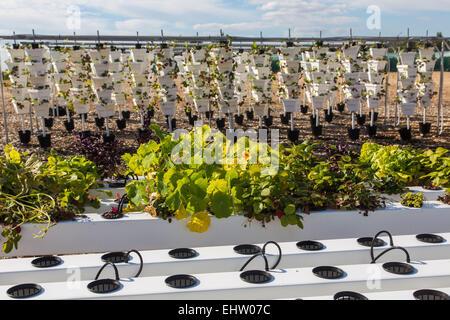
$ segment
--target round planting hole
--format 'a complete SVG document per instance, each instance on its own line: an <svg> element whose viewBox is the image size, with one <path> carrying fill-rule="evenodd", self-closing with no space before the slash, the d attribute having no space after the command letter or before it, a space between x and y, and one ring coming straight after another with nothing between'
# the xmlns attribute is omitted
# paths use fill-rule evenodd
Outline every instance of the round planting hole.
<svg viewBox="0 0 450 320"><path fill-rule="evenodd" d="M334 300L368 300L368 298L361 294L356 292L347 291L343 291L343 292L336 293L334 296Z"/></svg>
<svg viewBox="0 0 450 320"><path fill-rule="evenodd" d="M42 291L42 287L40 285L36 284L21 284L10 288L7 291L8 296L12 298L19 299L32 297L38 294Z"/></svg>
<svg viewBox="0 0 450 320"><path fill-rule="evenodd" d="M299 249L307 251L318 251L324 249L324 245L322 243L315 241L301 241L303 242L299 242L296 244Z"/></svg>
<svg viewBox="0 0 450 320"><path fill-rule="evenodd" d="M108 262L116 264L117 263L123 263L127 262L127 253L125 252L113 252L105 254L101 257L101 259L103 262Z"/></svg>
<svg viewBox="0 0 450 320"><path fill-rule="evenodd" d="M317 277L325 279L338 279L343 277L344 275L344 271L336 267L328 266L321 266L313 269L313 272Z"/></svg>
<svg viewBox="0 0 450 320"><path fill-rule="evenodd" d="M435 290L423 289L425 290L419 290L413 293L415 300L435 300L433 301L440 300L450 300L450 296L443 292Z"/></svg>
<svg viewBox="0 0 450 320"><path fill-rule="evenodd" d="M165 279L165 283L170 287L179 289L183 289L192 287L198 283L198 279L193 276L189 275L175 275L169 277Z"/></svg>
<svg viewBox="0 0 450 320"><path fill-rule="evenodd" d="M430 234L421 234L416 236L417 240L422 241L420 242L435 244L442 243L445 241L444 238L438 235Z"/></svg>
<svg viewBox="0 0 450 320"><path fill-rule="evenodd" d="M168 252L169 256L175 259L189 259L194 257L198 255L197 251L193 250L195 249L185 248L177 248L179 249L174 249Z"/></svg>
<svg viewBox="0 0 450 320"><path fill-rule="evenodd" d="M383 264L383 269L388 272L395 274L402 275L408 275L414 273L415 269L414 267L408 264L399 262L390 262Z"/></svg>
<svg viewBox="0 0 450 320"><path fill-rule="evenodd" d="M243 272L240 274L240 278L244 281L249 283L258 284L266 283L272 280L273 276L269 273L265 271L257 270L250 270L248 271Z"/></svg>
<svg viewBox="0 0 450 320"><path fill-rule="evenodd" d="M88 284L88 288L91 292L99 294L103 294L108 293L115 291L119 288L121 284L118 280L108 279L99 279L101 280L96 280Z"/></svg>
<svg viewBox="0 0 450 320"><path fill-rule="evenodd" d="M62 263L62 259L56 256L44 256L42 257L41 257L34 259L31 263L34 267L41 268L48 268L56 266Z"/></svg>
<svg viewBox="0 0 450 320"><path fill-rule="evenodd" d="M253 255L259 253L261 250L262 249L258 246L256 245L244 244L243 245L239 245L234 247L233 250L237 253L243 255Z"/></svg>
<svg viewBox="0 0 450 320"><path fill-rule="evenodd" d="M364 237L362 238L357 239L358 244L365 247L372 247L373 237ZM385 245L386 243L381 239L377 238L374 243L374 247L381 247Z"/></svg>

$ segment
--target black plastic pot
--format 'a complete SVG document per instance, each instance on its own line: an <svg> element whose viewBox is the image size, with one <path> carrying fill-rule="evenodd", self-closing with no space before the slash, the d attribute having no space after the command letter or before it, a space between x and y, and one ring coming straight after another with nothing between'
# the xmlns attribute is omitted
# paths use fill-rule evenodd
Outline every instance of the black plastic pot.
<svg viewBox="0 0 450 320"><path fill-rule="evenodd" d="M415 268L412 266L406 263L396 262L387 262L389 263L384 263L382 267L386 271L390 273L401 275L409 275L415 272Z"/></svg>
<svg viewBox="0 0 450 320"><path fill-rule="evenodd" d="M45 127L49 129L51 129L53 127L54 123L54 118L44 118Z"/></svg>
<svg viewBox="0 0 450 320"><path fill-rule="evenodd" d="M301 105L300 108L300 110L302 114L307 114L308 110L308 106L306 105Z"/></svg>
<svg viewBox="0 0 450 320"><path fill-rule="evenodd" d="M410 141L412 137L411 133L411 129L404 127L405 128L401 128L399 131L401 138L404 141Z"/></svg>
<svg viewBox="0 0 450 320"><path fill-rule="evenodd" d="M19 133L19 138L21 143L24 144L28 144L30 142L31 138L31 132L30 130L26 130L24 131L21 130L17 133Z"/></svg>
<svg viewBox="0 0 450 320"><path fill-rule="evenodd" d="M32 261L31 263L34 267L39 268L48 268L56 266L62 263L62 259L56 256L45 256L37 258L33 260Z"/></svg>
<svg viewBox="0 0 450 320"><path fill-rule="evenodd" d="M223 119L216 119L216 124L219 130L221 130L225 128L225 118L221 118Z"/></svg>
<svg viewBox="0 0 450 320"><path fill-rule="evenodd" d="M204 113L206 114L205 115L208 120L213 118L214 114L214 111L208 111Z"/></svg>
<svg viewBox="0 0 450 320"><path fill-rule="evenodd" d="M176 130L176 119L172 118L171 121L172 126L172 130ZM169 121L167 117L166 122L169 127Z"/></svg>
<svg viewBox="0 0 450 320"><path fill-rule="evenodd" d="M316 137L318 137L322 135L323 131L323 127L322 125L316 126L314 125L312 128L312 134Z"/></svg>
<svg viewBox="0 0 450 320"><path fill-rule="evenodd" d="M343 103L338 103L336 106L338 111L341 113L345 110L345 104Z"/></svg>
<svg viewBox="0 0 450 320"><path fill-rule="evenodd" d="M297 142L299 138L299 130L297 129L293 129L295 130L288 129L288 137L289 141L293 142Z"/></svg>
<svg viewBox="0 0 450 320"><path fill-rule="evenodd" d="M101 260L106 263L112 263L114 264L119 263L123 263L127 262L127 253L125 252L109 252L111 253L107 253L101 256Z"/></svg>
<svg viewBox="0 0 450 320"><path fill-rule="evenodd" d="M377 127L376 125L372 126L370 124L366 126L369 137L375 137L377 133Z"/></svg>
<svg viewBox="0 0 450 320"><path fill-rule="evenodd" d="M103 141L106 143L114 142L115 140L115 136L114 134L110 134L108 137L107 134L103 134L102 137L103 135Z"/></svg>
<svg viewBox="0 0 450 320"><path fill-rule="evenodd" d="M423 290L419 290L414 292L413 295L416 300L431 301L442 301L442 300L446 301L450 300L450 296L447 294L443 292L435 290L425 289Z"/></svg>
<svg viewBox="0 0 450 320"><path fill-rule="evenodd" d="M273 116L267 116L269 117L264 117L263 120L266 127L269 128L271 125L272 127L273 121Z"/></svg>
<svg viewBox="0 0 450 320"><path fill-rule="evenodd" d="M261 248L259 246L255 245L247 244L242 244L244 245L239 245L234 247L233 250L237 253L243 255L253 255L257 254L261 252Z"/></svg>
<svg viewBox="0 0 450 320"><path fill-rule="evenodd" d="M106 264L102 266L102 267L97 274L94 281L89 283L87 286L88 290L94 293L99 294L103 294L113 292L117 290L121 287L119 274L117 268L113 263L107 262ZM104 279L98 280L99 277L104 268L109 265L111 265L114 269L115 275L115 279Z"/></svg>
<svg viewBox="0 0 450 320"><path fill-rule="evenodd" d="M119 130L124 130L126 127L126 119L117 119L116 122L117 126Z"/></svg>
<svg viewBox="0 0 450 320"><path fill-rule="evenodd" d="M199 116L195 115L191 117L189 117L189 124L192 126L194 126L196 121L198 121L198 117Z"/></svg>
<svg viewBox="0 0 450 320"><path fill-rule="evenodd" d="M67 111L65 107L58 106L57 109L58 107L58 114L60 117L65 116L67 115Z"/></svg>
<svg viewBox="0 0 450 320"><path fill-rule="evenodd" d="M98 128L101 129L104 127L105 123L105 118L97 118L99 117L95 118L95 123Z"/></svg>
<svg viewBox="0 0 450 320"><path fill-rule="evenodd" d="M290 115L290 113L285 113L287 114L281 113L280 116L281 123L284 125L289 125Z"/></svg>
<svg viewBox="0 0 450 320"><path fill-rule="evenodd" d="M122 111L122 115L123 119L129 120L131 115L131 112L129 111Z"/></svg>
<svg viewBox="0 0 450 320"><path fill-rule="evenodd" d="M246 112L247 120L253 120L254 118L254 111L252 110L247 110Z"/></svg>
<svg viewBox="0 0 450 320"><path fill-rule="evenodd" d="M64 126L67 132L71 133L74 129L74 120L72 119L68 120L66 120L62 123L64 123Z"/></svg>
<svg viewBox="0 0 450 320"><path fill-rule="evenodd" d="M365 247L371 247L373 244L373 247L381 247L387 244L382 240L383 239L377 238L374 243L374 238L370 237L364 237L357 239L358 244Z"/></svg>
<svg viewBox="0 0 450 320"><path fill-rule="evenodd" d="M359 128L351 129L353 128L348 128L348 135L351 140L354 141L358 140L360 136L360 130Z"/></svg>
<svg viewBox="0 0 450 320"><path fill-rule="evenodd" d="M165 283L170 287L178 289L184 289L189 288L194 286L198 283L198 279L193 276L189 275L175 275L169 277L165 279Z"/></svg>
<svg viewBox="0 0 450 320"><path fill-rule="evenodd" d="M361 115L357 114L357 121L358 125L363 126L365 124L366 120L366 115Z"/></svg>
<svg viewBox="0 0 450 320"><path fill-rule="evenodd" d="M37 284L33 284L29 283L30 284L22 284L14 286L8 289L7 292L8 296L15 299L20 299L29 298L37 295L43 291L42 287L41 286Z"/></svg>
<svg viewBox="0 0 450 320"><path fill-rule="evenodd" d="M421 123L419 124L420 128L420 131L422 135L425 135L430 133L431 129L431 123Z"/></svg>
<svg viewBox="0 0 450 320"><path fill-rule="evenodd" d="M198 256L198 252L196 250L188 248L177 248L179 249L174 249L168 252L169 256L175 259L190 259L195 257Z"/></svg>
<svg viewBox="0 0 450 320"><path fill-rule="evenodd" d="M235 118L235 123L239 125L242 125L243 123L244 117L245 116L241 114L239 115L235 115L234 120Z"/></svg>
<svg viewBox="0 0 450 320"><path fill-rule="evenodd" d="M240 277L243 281L254 284L260 284L270 282L273 278L273 276L268 272L260 270L248 270L250 271L245 271L240 274Z"/></svg>
<svg viewBox="0 0 450 320"><path fill-rule="evenodd" d="M42 135L38 135L38 139L40 147L44 149L50 148L51 146L51 134L46 134L46 136L44 136L41 134Z"/></svg>
<svg viewBox="0 0 450 320"><path fill-rule="evenodd" d="M329 123L331 123L333 119L333 115L334 116L332 111L328 112L328 110L324 110L325 116L325 121Z"/></svg>
<svg viewBox="0 0 450 320"><path fill-rule="evenodd" d="M315 241L303 241L299 242L295 245L300 249L306 251L319 251L324 249L325 247L322 243Z"/></svg>

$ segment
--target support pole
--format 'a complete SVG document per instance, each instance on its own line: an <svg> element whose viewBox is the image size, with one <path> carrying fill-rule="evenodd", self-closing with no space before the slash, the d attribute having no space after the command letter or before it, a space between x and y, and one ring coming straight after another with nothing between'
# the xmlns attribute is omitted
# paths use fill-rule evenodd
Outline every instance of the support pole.
<svg viewBox="0 0 450 320"><path fill-rule="evenodd" d="M384 125L388 124L387 123L387 120L390 120L390 115L389 96L389 88L390 68L390 62L389 53L387 50L387 61L388 59L387 68L387 75L385 83L385 99L384 114L385 112L384 119Z"/></svg>
<svg viewBox="0 0 450 320"><path fill-rule="evenodd" d="M9 142L8 132L7 121L6 107L4 97L3 75L2 67L1 52L0 53L0 72L1 80L0 78L1 85L1 89L2 105L3 115L4 125L4 129L6 144L10 143Z"/></svg>
<svg viewBox="0 0 450 320"><path fill-rule="evenodd" d="M443 88L444 84L444 45L445 41L443 40L441 44L441 57L440 76L439 97L438 102L437 123L437 135L441 134L443 130L443 122L442 125L442 129L441 126L441 119L440 119L442 111Z"/></svg>

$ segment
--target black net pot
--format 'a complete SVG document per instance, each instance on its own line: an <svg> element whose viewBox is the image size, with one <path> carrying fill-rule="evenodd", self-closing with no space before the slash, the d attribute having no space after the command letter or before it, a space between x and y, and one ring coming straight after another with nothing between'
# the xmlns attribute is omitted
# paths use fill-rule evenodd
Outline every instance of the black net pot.
<svg viewBox="0 0 450 320"><path fill-rule="evenodd" d="M107 253L101 256L101 260L106 263L108 262L116 264L119 263L124 263L128 262L127 253L125 252L109 252L111 253Z"/></svg>
<svg viewBox="0 0 450 320"><path fill-rule="evenodd" d="M178 289L185 289L190 288L198 284L199 280L195 277L190 275L186 275L182 274L183 275L177 275L171 276L165 279L165 282L167 286Z"/></svg>
<svg viewBox="0 0 450 320"><path fill-rule="evenodd" d="M26 130L24 131L21 130L17 133L19 133L19 138L21 143L24 144L28 144L30 142L31 138L31 132L30 130Z"/></svg>
<svg viewBox="0 0 450 320"><path fill-rule="evenodd" d="M54 123L54 118L45 118L44 120L45 126L46 128L51 129L53 127Z"/></svg>
<svg viewBox="0 0 450 320"><path fill-rule="evenodd" d="M410 275L414 273L415 272L415 268L409 264L405 263L397 262L387 262L389 263L384 263L382 267L386 271L390 273L401 275Z"/></svg>
<svg viewBox="0 0 450 320"><path fill-rule="evenodd" d="M372 126L370 124L366 126L369 137L375 137L377 133L377 127L376 125Z"/></svg>
<svg viewBox="0 0 450 320"><path fill-rule="evenodd" d="M404 127L399 130L400 136L403 141L410 141L412 137L411 133L411 129Z"/></svg>
<svg viewBox="0 0 450 320"><path fill-rule="evenodd" d="M341 291L343 292L336 293L334 296L334 300L338 301L347 300L353 301L364 300L368 300L368 298L361 294L356 292L346 291Z"/></svg>
<svg viewBox="0 0 450 320"><path fill-rule="evenodd" d="M129 111L122 111L122 115L123 119L129 120L131 115L131 112Z"/></svg>
<svg viewBox="0 0 450 320"><path fill-rule="evenodd" d="M339 279L343 277L344 277L345 273L342 269L336 267L330 266L319 266L321 267L317 267L312 270L313 274L318 277L324 279Z"/></svg>
<svg viewBox="0 0 450 320"><path fill-rule="evenodd" d="M115 136L114 134L110 134L109 136L106 134L101 135L103 136L103 141L106 143L110 143L115 141Z"/></svg>
<svg viewBox="0 0 450 320"><path fill-rule="evenodd" d="M176 248L178 249L174 249L168 252L169 256L175 259L179 259L184 260L193 258L197 256L198 256L198 252L196 250L189 248Z"/></svg>
<svg viewBox="0 0 450 320"><path fill-rule="evenodd" d="M300 108L300 110L302 114L307 114L308 110L308 106L306 105L301 105Z"/></svg>
<svg viewBox="0 0 450 320"><path fill-rule="evenodd" d="M325 116L325 118L326 122L330 123L334 120L333 119L334 116L332 111L328 112L328 110L324 110Z"/></svg>
<svg viewBox="0 0 450 320"><path fill-rule="evenodd" d="M232 249L238 254L243 255L253 255L257 254L261 252L261 248L259 246L250 244L243 244L241 245L236 246Z"/></svg>
<svg viewBox="0 0 450 320"><path fill-rule="evenodd" d="M37 258L33 260L32 261L31 263L34 267L39 268L49 268L57 266L61 264L62 263L62 259L56 256L44 256L42 257Z"/></svg>
<svg viewBox="0 0 450 320"><path fill-rule="evenodd" d="M42 135L38 135L38 139L40 147L44 149L50 148L51 146L51 134L46 134L46 136Z"/></svg>
<svg viewBox="0 0 450 320"><path fill-rule="evenodd" d="M323 244L317 241L311 241L307 240L309 241L302 241L297 243L296 246L300 249L306 251L320 251L324 249L325 247Z"/></svg>
<svg viewBox="0 0 450 320"><path fill-rule="evenodd" d="M244 120L244 115L240 114L242 115L235 115L234 120L235 118L235 123L239 125L242 125Z"/></svg>
<svg viewBox="0 0 450 320"><path fill-rule="evenodd" d="M254 118L254 111L252 110L247 110L246 112L247 120L253 120Z"/></svg>
<svg viewBox="0 0 450 320"><path fill-rule="evenodd" d="M8 289L7 292L8 296L15 299L22 299L29 298L35 296L39 294L43 291L43 289L40 285L28 283L29 284L22 284L14 286Z"/></svg>
<svg viewBox="0 0 450 320"><path fill-rule="evenodd" d="M219 130L221 130L225 128L225 118L220 118L222 119L216 119L216 124Z"/></svg>
<svg viewBox="0 0 450 320"><path fill-rule="evenodd" d="M322 135L323 133L323 127L322 125L316 126L314 125L312 128L312 134L316 137L318 137Z"/></svg>
<svg viewBox="0 0 450 320"><path fill-rule="evenodd" d="M242 281L254 284L262 284L267 283L273 280L273 276L268 272L259 270L248 270L250 271L245 271L240 274L240 277Z"/></svg>
<svg viewBox="0 0 450 320"><path fill-rule="evenodd" d="M365 247L370 247L372 246L372 242L374 247L380 247L385 246L386 243L381 239L379 238L376 239L374 243L373 238L374 237L363 237L357 239L358 244Z"/></svg>
<svg viewBox="0 0 450 320"><path fill-rule="evenodd" d="M290 113L286 113L286 114L281 113L280 116L281 123L284 125L288 125L289 123L290 117Z"/></svg>
<svg viewBox="0 0 450 320"><path fill-rule="evenodd" d="M118 130L124 130L126 128L127 122L126 124L126 119L118 119L117 118L116 123Z"/></svg>
<svg viewBox="0 0 450 320"><path fill-rule="evenodd" d="M96 126L100 129L104 127L105 123L105 118L97 118L99 117L95 118L95 122Z"/></svg>
<svg viewBox="0 0 450 320"><path fill-rule="evenodd" d="M358 128L352 129L354 128L348 128L348 135L350 140L355 141L359 139L360 135L360 129Z"/></svg>
<svg viewBox="0 0 450 320"><path fill-rule="evenodd" d="M427 289L422 289L424 290L419 290L414 292L413 295L416 300L431 301L446 301L450 300L450 296L449 295L445 293L440 291Z"/></svg>
<svg viewBox="0 0 450 320"><path fill-rule="evenodd" d="M431 129L431 123L421 123L419 124L420 128L420 131L422 135L425 135L430 133Z"/></svg>
<svg viewBox="0 0 450 320"><path fill-rule="evenodd" d="M121 286L120 282L119 280L107 279L99 279L101 280L96 280L88 284L87 288L90 291L97 294L104 294L113 292L118 290Z"/></svg>
<svg viewBox="0 0 450 320"><path fill-rule="evenodd" d="M299 138L299 130L297 129L293 129L295 130L288 129L288 137L289 141L293 142L297 142Z"/></svg>
<svg viewBox="0 0 450 320"><path fill-rule="evenodd" d="M65 128L67 132L71 133L74 129L74 120L72 119L68 120L65 120L63 123Z"/></svg>
<svg viewBox="0 0 450 320"><path fill-rule="evenodd" d="M426 243L435 244L444 243L445 241L446 240L442 237L438 235L432 234L420 234L416 236L416 237L418 241Z"/></svg>
<svg viewBox="0 0 450 320"><path fill-rule="evenodd" d="M67 115L67 111L65 107L58 106L57 109L58 107L58 114L60 117L65 116Z"/></svg>
<svg viewBox="0 0 450 320"><path fill-rule="evenodd" d="M273 123L273 116L267 116L269 117L264 117L264 119L263 120L266 127L271 127Z"/></svg>
<svg viewBox="0 0 450 320"><path fill-rule="evenodd" d="M196 121L198 121L198 117L199 116L195 115L191 117L189 117L189 124L192 126L194 126Z"/></svg>
<svg viewBox="0 0 450 320"><path fill-rule="evenodd" d="M363 126L365 124L366 120L366 115L359 115L358 113L357 117L357 121L358 125Z"/></svg>

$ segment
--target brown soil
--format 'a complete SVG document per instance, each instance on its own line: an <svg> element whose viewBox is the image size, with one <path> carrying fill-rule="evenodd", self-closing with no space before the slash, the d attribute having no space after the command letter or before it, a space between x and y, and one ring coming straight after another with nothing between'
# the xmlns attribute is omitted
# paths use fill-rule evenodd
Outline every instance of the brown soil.
<svg viewBox="0 0 450 320"><path fill-rule="evenodd" d="M355 142L349 140L347 130L351 122L351 115L346 110L341 114L335 110L334 119L331 124L324 122L323 112L321 116L323 128L323 136L314 140L334 144L342 142L347 142L357 150L364 142L376 142L384 145L397 144L425 148L445 147L450 149L450 116L448 112L448 106L450 106L450 73L445 73L443 103L445 127L442 135L436 136L437 94L434 98L433 104L428 111L428 122L432 122L432 131L430 135L422 137L419 131L419 124L422 120L422 108L418 108L415 116L411 118L413 140L408 143L402 142L398 131L399 127L393 127L394 107L391 105L390 118L386 118L384 112L384 102L379 109L378 130L377 137L373 139L369 138L365 127L361 127L361 135L359 140ZM21 145L18 139L18 132L21 128L21 118L14 113L7 88L5 88L6 113L10 140L18 150L42 153L38 143L37 136L32 136L31 143L27 146ZM75 134L68 134L63 125L63 118L55 119L53 128L49 131L52 135L52 143L53 149L62 155L71 155L76 154L75 145L76 141ZM127 124L127 128L122 131L118 131L114 120L110 120L110 129L128 150L133 150L139 146L136 137L136 132L140 125L139 117L137 112L132 112L131 119ZM295 116L295 125L300 131L300 141L314 138L311 133L309 116L310 110L309 115L303 115L299 111ZM282 125L279 116L283 106L279 104L275 104L273 108L274 121L271 129L280 129L280 139L287 141L287 130L289 126ZM177 128L191 128L184 112L183 104L179 104L176 115L177 123ZM87 122L87 129L96 132L101 131L94 125L95 112L90 112ZM167 129L165 117L156 109L154 122ZM3 147L5 143L3 113L0 113L0 146ZM396 74L392 73L390 77L390 86L389 90L391 99L395 94L395 84ZM244 121L244 128L257 128L258 120ZM81 120L76 116L75 121L75 131L81 131ZM439 73L434 73L433 78L434 82L439 84ZM406 126L406 119L402 118L400 126ZM241 111L242 113L248 106L248 102ZM211 125L216 126L213 120ZM37 124L33 123L35 130ZM26 122L28 127L28 116Z"/></svg>

